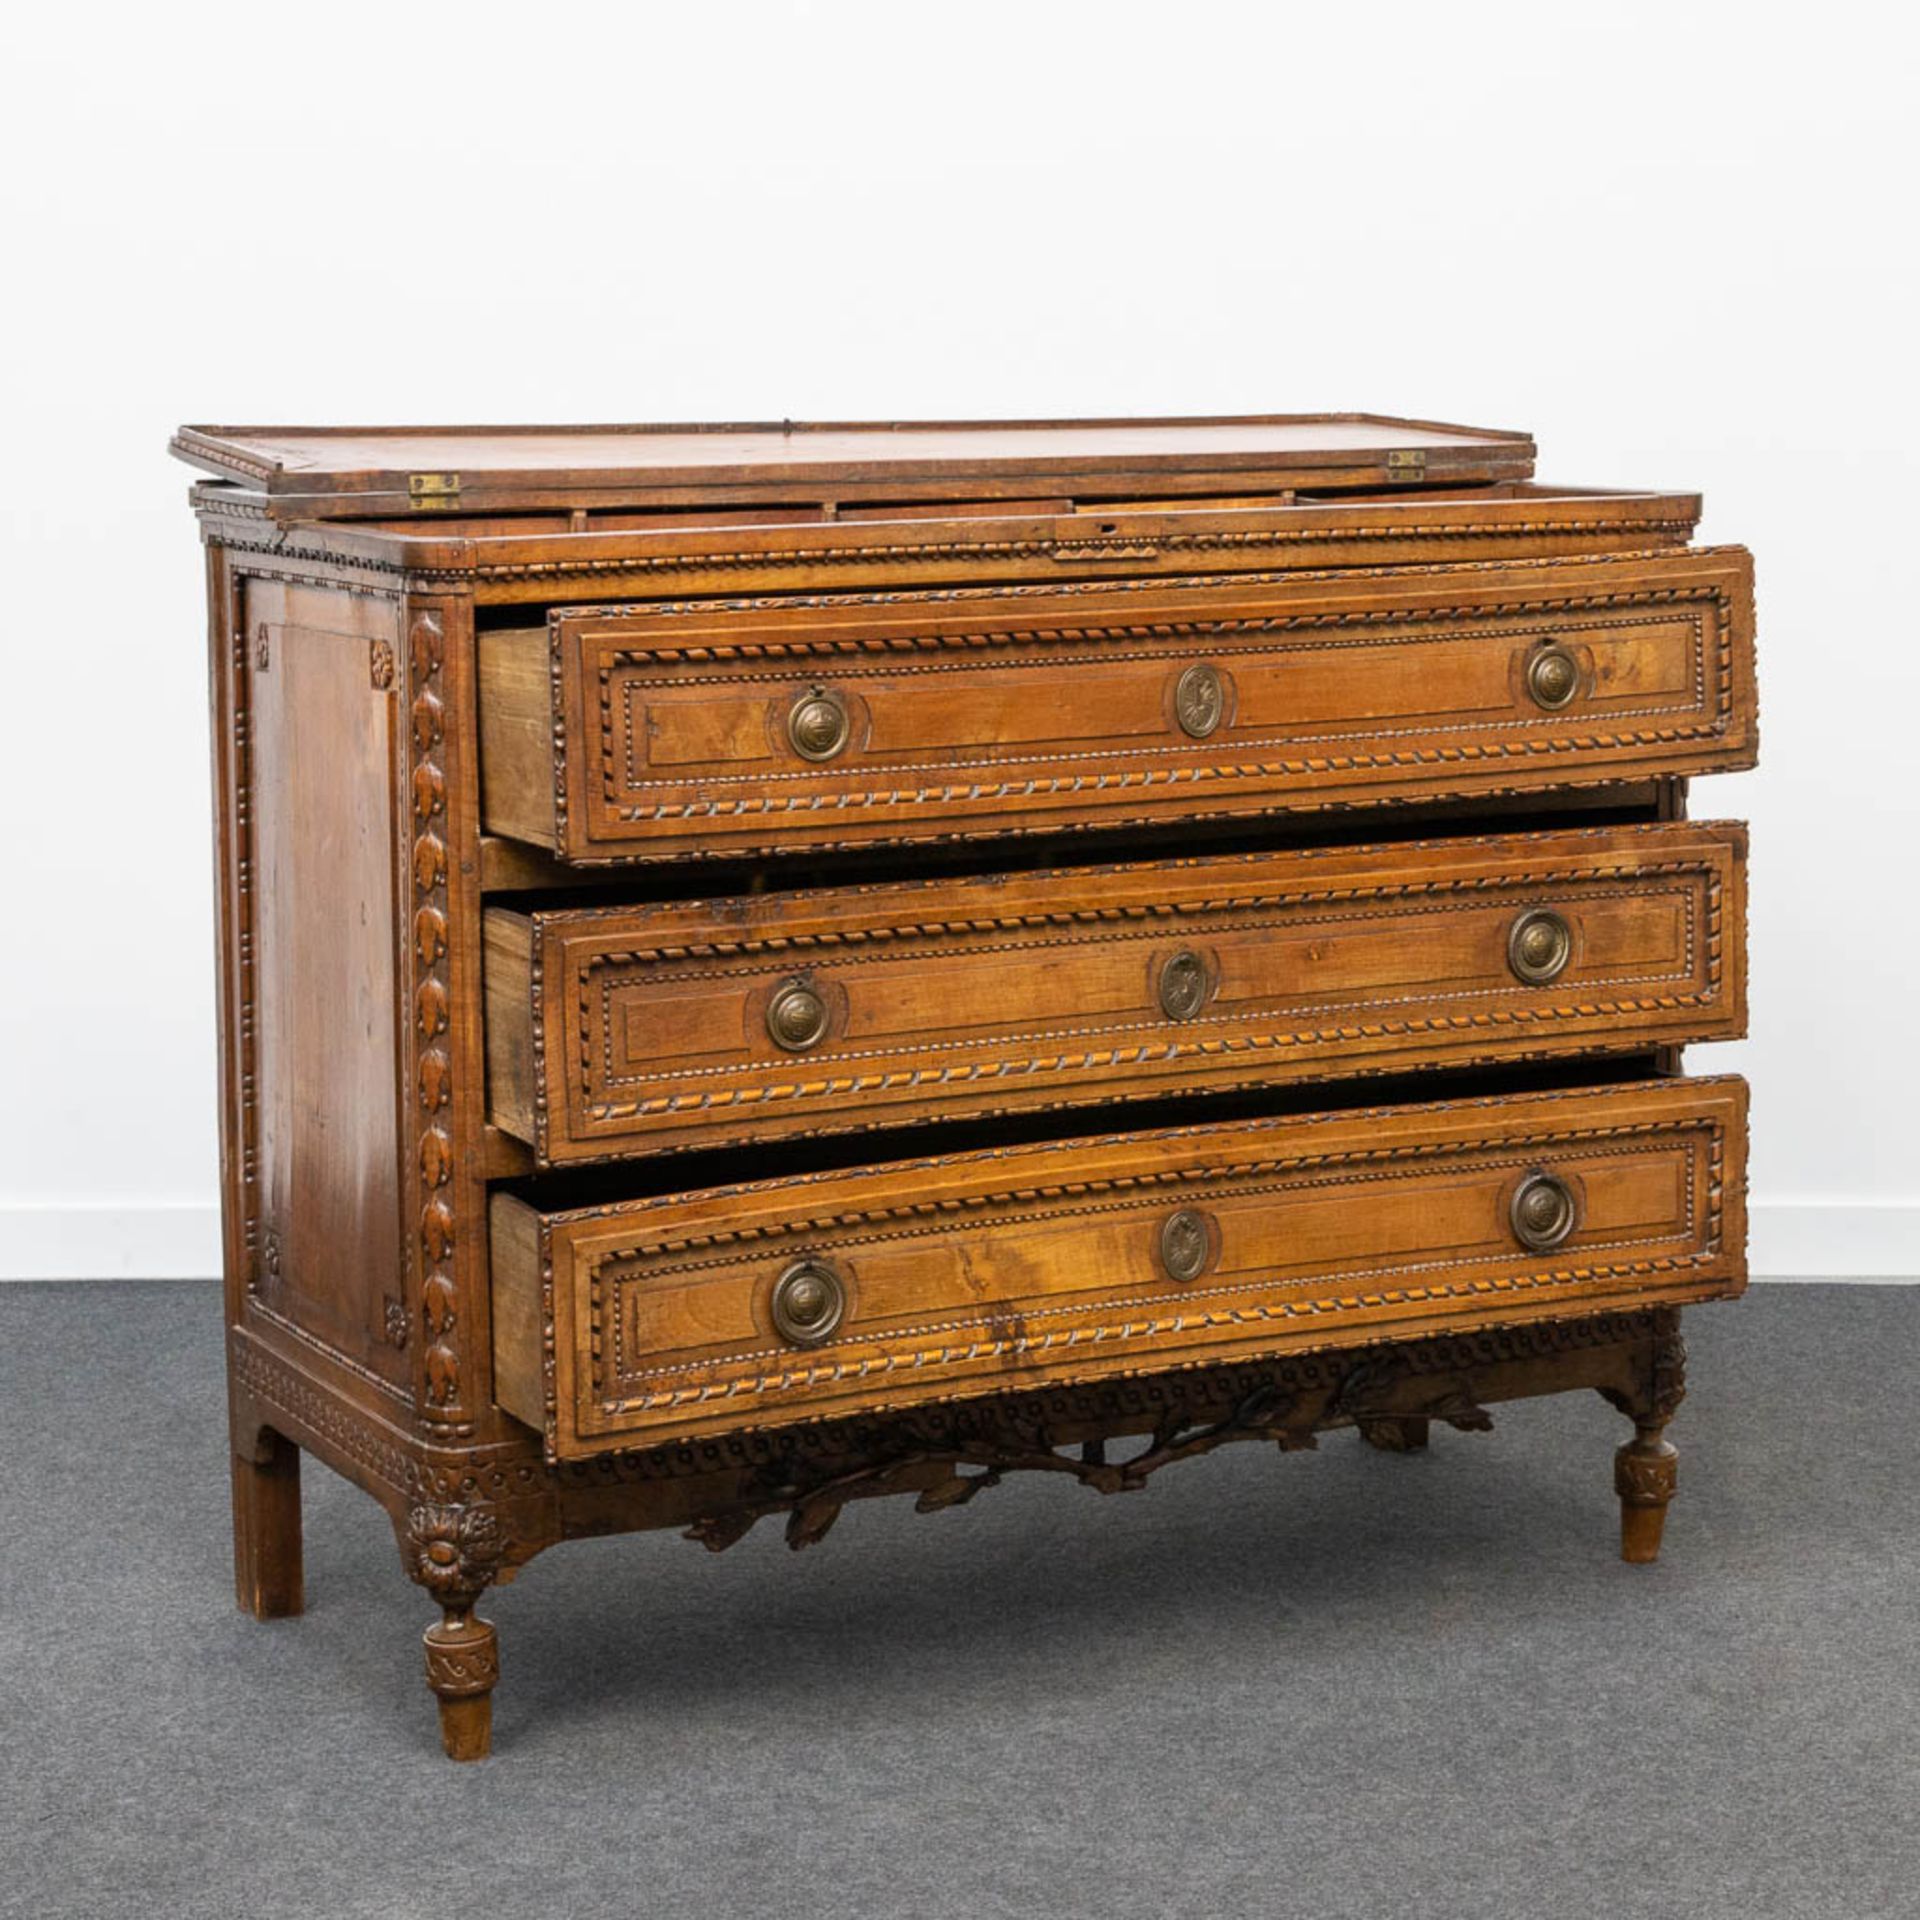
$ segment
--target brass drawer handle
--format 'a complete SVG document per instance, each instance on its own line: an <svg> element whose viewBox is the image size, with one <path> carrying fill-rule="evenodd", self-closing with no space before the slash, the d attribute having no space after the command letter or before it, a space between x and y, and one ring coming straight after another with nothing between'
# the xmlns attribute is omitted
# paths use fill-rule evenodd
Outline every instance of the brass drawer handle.
<svg viewBox="0 0 1920 1920"><path fill-rule="evenodd" d="M844 1285L835 1270L820 1260L802 1260L789 1267L776 1281L771 1298L771 1315L775 1331L786 1341L799 1346L816 1346L831 1338L839 1326L847 1304Z"/></svg>
<svg viewBox="0 0 1920 1920"><path fill-rule="evenodd" d="M1224 718L1226 702L1225 684L1218 670L1208 663L1196 663L1183 671L1176 683L1174 697L1175 716L1181 729L1192 738L1203 739L1215 732Z"/></svg>
<svg viewBox="0 0 1920 1920"><path fill-rule="evenodd" d="M1181 1021L1190 1019L1199 1013L1206 1000L1208 983L1205 963L1199 954L1189 949L1183 949L1171 955L1161 970L1158 989L1159 1004L1164 1015L1170 1020Z"/></svg>
<svg viewBox="0 0 1920 1920"><path fill-rule="evenodd" d="M829 1025L829 1010L825 998L805 981L793 979L776 990L767 1007L766 1025L769 1036L776 1045L789 1052L802 1052L814 1047L826 1036Z"/></svg>
<svg viewBox="0 0 1920 1920"><path fill-rule="evenodd" d="M1159 1237L1159 1251L1162 1264L1171 1279L1182 1282L1194 1280L1205 1270L1210 1258L1210 1238L1205 1217L1195 1209L1182 1209L1173 1213L1163 1222Z"/></svg>
<svg viewBox="0 0 1920 1920"><path fill-rule="evenodd" d="M795 751L808 760L825 761L840 755L851 737L851 715L843 697L827 689L815 687L801 696L790 709L787 721L788 738Z"/></svg>
<svg viewBox="0 0 1920 1920"><path fill-rule="evenodd" d="M1572 931L1566 919L1552 908L1526 910L1515 918L1508 934L1507 953L1509 968L1518 980L1529 985L1549 985L1565 971L1573 954Z"/></svg>
<svg viewBox="0 0 1920 1920"><path fill-rule="evenodd" d="M1578 1208L1572 1189L1560 1177L1545 1171L1530 1172L1514 1192L1510 1208L1510 1222L1517 1240L1530 1251L1541 1252L1555 1248L1568 1238L1577 1223Z"/></svg>
<svg viewBox="0 0 1920 1920"><path fill-rule="evenodd" d="M1550 643L1534 652L1527 663L1525 678L1528 693L1538 707L1548 711L1556 711L1569 705L1579 691L1581 676L1578 660L1567 648L1557 643Z"/></svg>

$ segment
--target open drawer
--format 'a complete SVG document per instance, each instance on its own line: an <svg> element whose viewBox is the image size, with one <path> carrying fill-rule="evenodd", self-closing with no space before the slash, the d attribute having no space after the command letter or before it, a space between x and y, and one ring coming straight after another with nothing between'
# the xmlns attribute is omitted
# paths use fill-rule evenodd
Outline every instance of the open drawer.
<svg viewBox="0 0 1920 1920"><path fill-rule="evenodd" d="M1739 549L1446 567L634 605L554 613L549 626L481 632L482 810L487 829L583 865L707 853L744 854L1123 825L1681 775L1752 764L1755 748L1750 560Z"/></svg>
<svg viewBox="0 0 1920 1920"><path fill-rule="evenodd" d="M1267 1119L1013 1147L555 1212L497 1193L490 1209L496 1394L502 1407L544 1432L553 1459L1026 1387L1734 1293L1744 1284L1745 1084L1719 1078L1634 1081L1578 1090Z"/></svg>
<svg viewBox="0 0 1920 1920"><path fill-rule="evenodd" d="M762 894L689 903L487 913L486 986L489 1116L549 1166L664 1147L716 1145L1208 1088L1737 1037L1744 1029L1745 828L1737 824L1673 822Z"/></svg>

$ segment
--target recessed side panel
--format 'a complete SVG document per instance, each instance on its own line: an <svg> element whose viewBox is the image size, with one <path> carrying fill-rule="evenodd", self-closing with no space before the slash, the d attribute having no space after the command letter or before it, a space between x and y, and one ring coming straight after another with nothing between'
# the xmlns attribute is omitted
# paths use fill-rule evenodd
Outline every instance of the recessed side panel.
<svg viewBox="0 0 1920 1920"><path fill-rule="evenodd" d="M250 1187L253 1197L251 1300L267 1314L398 1389L410 1383L403 1276L398 1091L403 1079L396 982L401 877L396 864L396 794L401 758L396 612L385 599L251 580L245 591L250 807L243 827L252 898Z"/></svg>

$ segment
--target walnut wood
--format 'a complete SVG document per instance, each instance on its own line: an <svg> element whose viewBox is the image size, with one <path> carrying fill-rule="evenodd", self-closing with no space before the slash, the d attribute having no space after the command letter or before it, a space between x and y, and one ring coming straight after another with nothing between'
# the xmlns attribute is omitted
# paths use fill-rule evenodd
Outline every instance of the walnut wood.
<svg viewBox="0 0 1920 1920"><path fill-rule="evenodd" d="M652 1147L776 1138L1201 1086L1238 1086L1742 1033L1745 828L1720 824L1609 828L1195 860L527 914L495 907L486 913L489 1117L550 1165ZM1561 912L1573 931L1574 956L1557 980L1532 986L1514 976L1507 944L1517 916L1539 906ZM775 1044L765 1020L773 996L798 979L830 1007L828 1037L799 1054ZM1158 994L1166 964L1179 952L1199 957L1206 1001L1188 1018L1170 1018Z"/></svg>
<svg viewBox="0 0 1920 1920"><path fill-rule="evenodd" d="M1498 1297L1506 1316L1612 1308L1628 1298L1696 1299L1738 1291L1743 1284L1745 1085L1723 1078L1287 1118L1019 1147L538 1215L511 1195L495 1196L494 1295L516 1305L496 1317L496 1398L546 1433L549 1459L859 1409L883 1410L1047 1380L1085 1381L1174 1361L1423 1334ZM847 1314L827 1344L799 1350L772 1326L770 1296L781 1275L800 1258L830 1266L847 1290ZM1545 1255L1518 1246L1508 1218L1514 1188L1537 1165L1574 1188L1579 1214L1573 1234ZM1165 1219L1182 1208L1200 1214L1210 1244L1200 1280L1171 1280L1157 1253ZM508 1329L538 1325L542 1350L502 1350ZM503 1397L537 1374L539 1401Z"/></svg>
<svg viewBox="0 0 1920 1920"><path fill-rule="evenodd" d="M722 1548L768 1518L804 1547L851 1501L900 1493L942 1511L1021 1471L1118 1493L1228 1442L1301 1449L1331 1428L1406 1447L1518 1396L1596 1389L1634 1424L1615 1468L1626 1553L1649 1552L1674 1481L1664 1431L1681 1393L1677 1305L1742 1285L1744 1101L1738 1082L1678 1078L1678 1042L1737 1030L1744 1015L1744 839L1684 820L1683 777L1753 758L1749 572L1737 551L1688 552L1698 497L1488 485L1407 484L1314 499L1302 468L1167 472L1148 435L1107 469L957 471L989 500L868 498L899 472L786 504L662 505L689 472L654 470L618 505L627 469L570 467L564 509L513 511L478 486L376 519L381 465L321 461L325 499L286 460L194 489L207 543L220 993L220 1120L237 1594L261 1615L300 1606L299 1454L309 1452L377 1498L434 1613L425 1656L449 1754L485 1752L499 1655L483 1595L560 1539L667 1526ZM1270 970L1229 1037L1297 1037L1244 1076L1204 1049L1040 1070L1038 1037L1080 1004L1158 1021L1156 972L1103 973L1117 953L1160 959L1172 930L1209 963ZM843 1027L779 1112L755 1002L710 1062L719 984L736 963L758 991L802 972L881 1035L911 1087L854 1087ZM590 633L652 723L644 754L703 751L673 774L702 812L661 833L581 836L628 748L621 710L605 741L552 694L581 695ZM741 816L739 690L805 683L848 697L859 723L843 761L777 767L808 807ZM754 1096L595 1133L608 1070L564 1025L585 956L622 956L616 1068ZM1508 985L1481 901L1563 902L1584 937L1561 990ZM787 1346L765 1318L772 1285L795 1257L829 1264L845 1289L842 1321L820 1345ZM1568 1176L1584 1211L1564 1246L1527 1256L1511 1236L1509 1189L1539 1166ZM807 1133L960 1117L997 1145L931 1160L896 1134L835 1146L842 1170L801 1175ZM1585 648L1583 691L1559 716L1521 705L1525 654L1546 634ZM1127 1101L1232 1086L1234 1119L1148 1136ZM1197 660L1228 676L1221 728L1175 739L1171 686ZM1472 1064L1416 1105L1367 1109L1341 1075ZM682 1148L750 1143L766 1179L715 1190ZM931 799L850 807L861 781L918 759ZM1518 1060L1567 1047L1553 1093L1522 1094ZM490 798L551 846L483 831L482 762ZM494 1114L566 1157L601 1158L599 1171L546 1167ZM1376 1033L1396 996L1436 1023L1416 1036ZM820 483L724 471L701 494ZM1626 1082L1603 1053L1661 1062L1663 1078ZM1534 1010L1490 1043L1473 1012ZM1048 1112L1097 1099L1108 1134ZM1133 703L1142 662L1158 676L1145 732ZM587 782L556 822L556 777ZM1003 1001L971 957L993 945ZM1172 1282L1163 1244L1203 1270Z"/></svg>
<svg viewBox="0 0 1920 1920"><path fill-rule="evenodd" d="M486 764L482 811L489 830L537 842L568 862L866 845L878 841L1039 832L1537 788L1591 779L1640 779L1751 765L1755 751L1750 560L1739 548L1394 572L1389 576L1253 576L1172 586L837 596L771 603L683 603L558 615L556 628L494 630L482 642L481 695L489 737L521 744ZM853 739L830 763L805 760L785 738L788 711L821 688L849 708ZM1173 710L1179 676L1197 663L1215 667L1226 681L1225 715L1205 738L1188 737ZM1565 708L1544 712L1528 692L1524 663L1549 641L1568 647L1580 663L1579 691ZM551 735L554 765L524 744Z"/></svg>
<svg viewBox="0 0 1920 1920"><path fill-rule="evenodd" d="M251 1454L232 1454L232 1484L236 1597L241 1610L262 1619L299 1615L304 1609L303 1547L298 1447L281 1435L263 1429Z"/></svg>
<svg viewBox="0 0 1920 1920"><path fill-rule="evenodd" d="M675 514L657 510L486 516L417 514L401 520L282 523L270 516L268 496L224 482L204 482L192 491L208 534L228 552L350 565L366 580L459 589L483 604L543 607L558 599L594 599L1031 580L1037 572L1067 580L1263 570L1344 568L1682 548L1698 522L1702 502L1696 494L1628 494L1510 484L1486 489L1413 489L1345 496L1278 495L1245 507L1173 500L1127 505L951 506L932 515L909 509L758 508Z"/></svg>
<svg viewBox="0 0 1920 1920"><path fill-rule="evenodd" d="M1397 835L1554 826L1568 816L1587 816L1623 826L1686 817L1684 806L1674 812L1669 790L1686 782L1656 779L1634 782L1610 781L1525 794L1501 794L1396 804L1389 813L1348 818L1344 813L1254 819L1208 830L1222 857L1250 842L1275 852L1348 841L1389 828ZM744 860L580 866L564 864L544 849L485 831L479 837L481 891L486 894L557 892L604 895L638 905L668 898L708 897L739 891L790 890L826 882L810 863ZM832 877L841 885L868 884L905 873L931 879L946 866L958 872L1007 862L1002 849L957 843L945 846L895 844L831 856ZM1020 870L1059 861L1098 866L1192 851L1192 830L1178 822L1135 831L1028 841L1020 848Z"/></svg>
<svg viewBox="0 0 1920 1920"><path fill-rule="evenodd" d="M429 1686L437 1698L443 1750L455 1761L472 1761L487 1757L491 1750L492 1691L499 1674L497 1636L492 1624L456 1607L425 1632L423 1640Z"/></svg>
<svg viewBox="0 0 1920 1920"><path fill-rule="evenodd" d="M376 514L439 506L455 494L461 508L573 507L879 499L965 500L1019 497L1033 492L1172 495L1294 487L1361 488L1408 478L1469 484L1530 475L1535 449L1526 434L1348 414L1176 420L461 428L182 427L171 450L195 465L263 487L274 509L297 516Z"/></svg>

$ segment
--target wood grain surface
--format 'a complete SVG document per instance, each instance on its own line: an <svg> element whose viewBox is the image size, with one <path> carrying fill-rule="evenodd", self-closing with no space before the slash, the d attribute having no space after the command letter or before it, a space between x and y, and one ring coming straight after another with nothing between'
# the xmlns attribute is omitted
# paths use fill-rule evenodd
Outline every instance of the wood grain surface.
<svg viewBox="0 0 1920 1920"><path fill-rule="evenodd" d="M544 1404L511 1409L544 1427L553 1457L825 1415L912 1406L946 1397L1363 1340L1415 1337L1464 1318L1508 1320L1732 1293L1744 1283L1745 1086L1728 1077L1320 1115L1032 1145L546 1215L503 1193L494 1199L496 1293L542 1304ZM779 1333L773 1293L797 1262L826 1268L844 1294L844 1316L831 1340L805 1347ZM1574 1230L1547 1253L1520 1245L1510 1215L1517 1186L1540 1171L1565 1182L1576 1198ZM1178 1278L1167 1267L1163 1238L1173 1215L1191 1216L1206 1240L1201 1271ZM525 1382L535 1358L520 1350L499 1375ZM527 1212L539 1218L539 1261L527 1261Z"/></svg>
<svg viewBox="0 0 1920 1920"><path fill-rule="evenodd" d="M695 602L559 613L548 629L497 629L481 634L486 826L580 862L1004 835L1678 775L1750 765L1756 750L1750 559L1738 549L1351 575L1252 577L1130 587L840 596L746 603ZM792 738L796 714L824 701L844 714L844 743L827 759L808 759ZM1529 677L1533 657L1551 648L1572 661L1573 693L1563 706L1543 708ZM1181 690L1195 671L1212 676L1216 704L1202 732L1182 717Z"/></svg>
<svg viewBox="0 0 1920 1920"><path fill-rule="evenodd" d="M1737 1036L1744 1030L1745 830L1737 824L1674 823L1010 874L888 886L761 893L692 903L525 913L497 907L486 914L490 1118L553 1164L661 1146L730 1143L1165 1092ZM1516 975L1510 943L1523 916L1559 914L1571 939L1562 970L1542 983ZM800 1049L778 1043L768 1022L777 995L810 994L823 1011L823 1036Z"/></svg>

